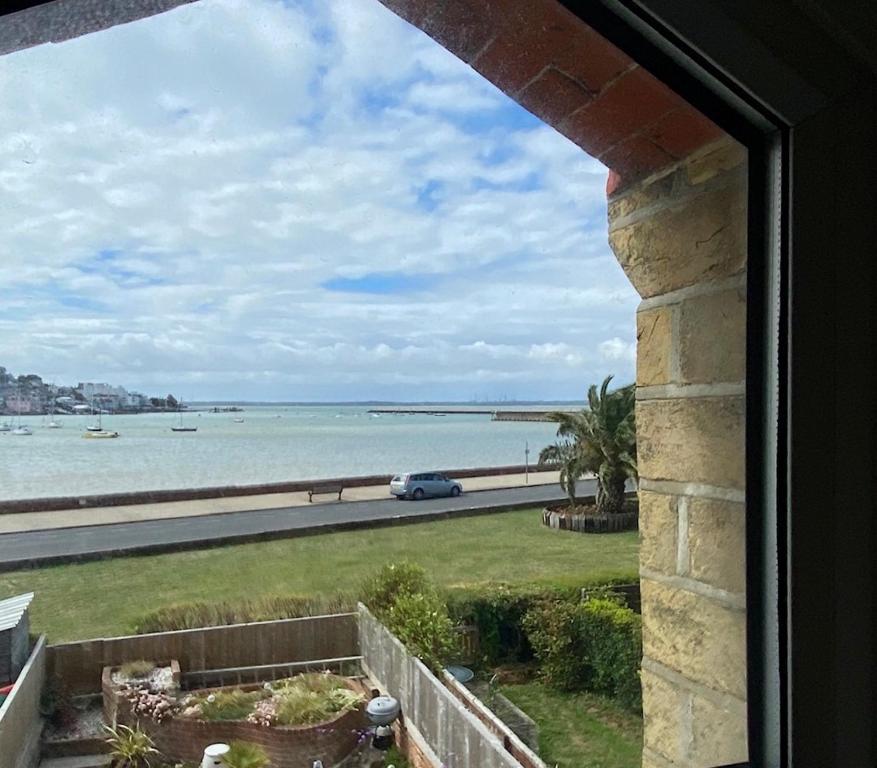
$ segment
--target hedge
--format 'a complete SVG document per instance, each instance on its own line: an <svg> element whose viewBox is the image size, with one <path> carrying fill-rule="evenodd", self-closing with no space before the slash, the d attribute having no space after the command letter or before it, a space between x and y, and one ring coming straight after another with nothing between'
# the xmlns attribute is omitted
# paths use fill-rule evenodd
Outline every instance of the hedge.
<svg viewBox="0 0 877 768"><path fill-rule="evenodd" d="M170 605L148 613L135 622L132 628L136 634L141 634L254 622L306 617L353 611L357 600L352 595L338 594L337 595L308 597L295 595L269 596L251 600L210 602L189 602Z"/></svg>
<svg viewBox="0 0 877 768"><path fill-rule="evenodd" d="M609 696L630 709L641 710L641 692L639 674L642 653L641 618L613 597L597 597L578 604L559 601L545 601L532 607L524 616L523 625L540 667L540 675L547 684L564 691L586 690Z"/></svg>
<svg viewBox="0 0 877 768"><path fill-rule="evenodd" d="M499 584L447 590L448 611L455 623L475 626L478 631L480 662L489 667L510 663L527 663L534 658L533 648L523 627L523 620L526 613L536 605L547 602L558 602L572 605L581 602L582 591L597 589L599 594L612 589L614 582L603 582L597 585L585 584L578 586L515 585ZM618 581L627 585L630 579Z"/></svg>

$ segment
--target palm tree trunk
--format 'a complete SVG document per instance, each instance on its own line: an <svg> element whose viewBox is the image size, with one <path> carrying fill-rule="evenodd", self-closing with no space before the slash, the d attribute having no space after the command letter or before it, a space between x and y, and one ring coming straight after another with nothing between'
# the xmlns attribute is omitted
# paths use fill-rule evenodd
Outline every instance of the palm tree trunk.
<svg viewBox="0 0 877 768"><path fill-rule="evenodd" d="M609 478L597 478L597 490L596 499L597 515L609 515L622 513L624 505L625 485L626 478L622 475L616 475Z"/></svg>

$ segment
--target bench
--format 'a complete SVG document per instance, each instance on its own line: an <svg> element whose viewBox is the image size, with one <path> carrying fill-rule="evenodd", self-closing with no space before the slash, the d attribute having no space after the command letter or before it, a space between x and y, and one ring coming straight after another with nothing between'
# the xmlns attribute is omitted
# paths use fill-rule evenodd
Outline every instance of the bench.
<svg viewBox="0 0 877 768"><path fill-rule="evenodd" d="M340 501L343 488L342 484L335 482L328 482L326 483L316 483L312 485L308 491L309 503L312 503L312 497L316 494L321 494L338 493L338 501Z"/></svg>

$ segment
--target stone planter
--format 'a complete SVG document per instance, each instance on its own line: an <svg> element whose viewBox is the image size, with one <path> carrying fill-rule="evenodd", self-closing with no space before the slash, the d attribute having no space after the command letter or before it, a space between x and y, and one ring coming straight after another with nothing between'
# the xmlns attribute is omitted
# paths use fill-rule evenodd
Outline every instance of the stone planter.
<svg viewBox="0 0 877 768"><path fill-rule="evenodd" d="M543 524L551 528L586 533L611 533L638 529L638 508L613 515L594 515L570 512L567 507L560 507L556 506L543 509L542 518Z"/></svg>
<svg viewBox="0 0 877 768"><path fill-rule="evenodd" d="M103 701L104 722L112 727L117 721L120 703L125 701L120 692L120 685L113 681L113 674L120 668L107 666L103 669L101 677L101 686ZM174 694L180 690L181 670L178 660L171 660L167 662L156 662L156 667L171 667L173 686L168 692Z"/></svg>

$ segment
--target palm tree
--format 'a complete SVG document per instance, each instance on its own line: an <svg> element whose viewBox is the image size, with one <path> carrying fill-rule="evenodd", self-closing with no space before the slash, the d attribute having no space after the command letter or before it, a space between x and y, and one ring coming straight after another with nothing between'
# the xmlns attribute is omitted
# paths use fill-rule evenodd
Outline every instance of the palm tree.
<svg viewBox="0 0 877 768"><path fill-rule="evenodd" d="M540 461L561 467L561 484L569 497L571 506L575 506L575 482L588 472L596 477L596 499L597 515L617 514L623 510L626 479L636 476L636 442L634 409L635 399L635 386L631 384L609 393L608 387L613 377L608 375L598 392L596 385L591 385L588 391L588 408L576 413L552 412L547 417L559 424L557 434L561 440L540 452Z"/></svg>
<svg viewBox="0 0 877 768"><path fill-rule="evenodd" d="M585 474L589 472L591 464L573 440L564 439L542 449L539 455L539 464L559 467L559 480L561 487L568 496L570 507L575 507L577 503L576 490L577 481Z"/></svg>

